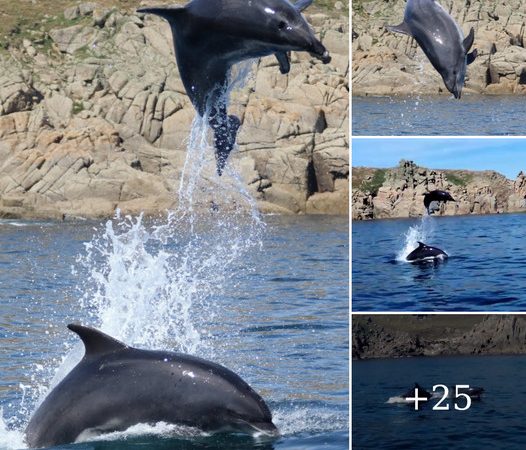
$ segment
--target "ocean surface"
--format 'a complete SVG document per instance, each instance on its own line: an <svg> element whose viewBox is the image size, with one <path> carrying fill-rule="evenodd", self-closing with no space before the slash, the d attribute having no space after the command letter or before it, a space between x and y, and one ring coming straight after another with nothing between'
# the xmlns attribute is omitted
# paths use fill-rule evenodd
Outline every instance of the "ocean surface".
<svg viewBox="0 0 526 450"><path fill-rule="evenodd" d="M352 306L355 311L526 311L526 214L503 214L499 215L442 217L427 216L425 218L364 221L354 221L352 227ZM412 264L405 261L405 257L418 246L418 240L443 250L450 256L444 262Z"/></svg>
<svg viewBox="0 0 526 450"><path fill-rule="evenodd" d="M526 376L526 356L480 356L476 357L443 357L388 359L384 360L352 361L352 420L353 424L352 439L353 449L437 449L474 450L494 448L499 449L523 449L526 426L524 418L524 406L526 402L526 389L522 381ZM479 402L474 400L467 411L455 411L450 401L450 411L436 411L432 409L438 400L431 400L418 411L412 406L387 401L411 389L416 381L430 393L433 385L442 384L447 386L463 384L482 387L486 390Z"/></svg>
<svg viewBox="0 0 526 450"><path fill-rule="evenodd" d="M443 136L504 135L526 135L526 126L522 118L526 108L526 102L523 96L481 96L465 94L460 101L448 96L366 97L352 97L352 128L354 136L426 136L439 135Z"/></svg>
<svg viewBox="0 0 526 450"><path fill-rule="evenodd" d="M211 217L209 222L192 221L184 223L172 218L169 224L122 218L107 222L46 222L0 221L0 450L24 448L22 431L37 402L76 362L83 352L78 337L65 328L67 323L76 322L97 326L137 347L181 351L198 355L222 364L233 370L249 383L268 403L282 437L270 441L241 435L179 436L163 431L163 426L142 428L99 438L95 441L59 447L81 450L94 449L341 449L348 448L348 391L349 387L348 364L348 222L346 218L265 216L257 220L229 216L231 220L219 228L214 224L228 216Z"/></svg>

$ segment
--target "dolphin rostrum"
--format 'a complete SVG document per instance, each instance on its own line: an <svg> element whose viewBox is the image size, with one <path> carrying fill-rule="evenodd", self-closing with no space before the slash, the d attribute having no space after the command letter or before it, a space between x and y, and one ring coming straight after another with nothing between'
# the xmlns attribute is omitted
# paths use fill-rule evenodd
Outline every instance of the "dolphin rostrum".
<svg viewBox="0 0 526 450"><path fill-rule="evenodd" d="M437 260L442 260L448 258L448 255L442 250L438 248L427 245L421 242L418 242L419 246L407 255L406 260L410 262L421 262Z"/></svg>
<svg viewBox="0 0 526 450"><path fill-rule="evenodd" d="M241 123L238 117L228 114L226 92L231 67L240 61L275 54L282 74L288 73L290 69L289 51L306 51L318 58L324 63L328 63L331 59L328 52L315 35L301 13L314 0L299 0L294 6L287 0L193 0L184 6L172 6L146 7L138 9L138 13L148 13L160 16L168 21L172 31L178 68L186 91L192 103L201 117L206 117L213 131L217 171L221 176L228 157L234 146L238 129Z"/></svg>
<svg viewBox="0 0 526 450"><path fill-rule="evenodd" d="M447 88L458 100L461 96L461 92L464 85L466 66L472 63L477 55L477 49L468 54L474 42L474 28L470 29L468 36L464 38L463 32L459 26L440 4L435 0L408 0L405 10L403 23L396 26L387 26L388 30L408 35L414 38L424 52L435 69L440 73Z"/></svg>
<svg viewBox="0 0 526 450"><path fill-rule="evenodd" d="M69 324L68 328L78 334L84 344L85 355L78 365L51 391L31 418L26 430L26 442L31 447L45 447L65 444L113 431L123 431L136 424L154 424L160 422L195 427L205 431L238 431L251 434L258 433L274 436L278 434L269 410L262 398L244 381L236 374L222 366L197 357L171 352L142 350L131 347L95 329L79 325Z"/></svg>

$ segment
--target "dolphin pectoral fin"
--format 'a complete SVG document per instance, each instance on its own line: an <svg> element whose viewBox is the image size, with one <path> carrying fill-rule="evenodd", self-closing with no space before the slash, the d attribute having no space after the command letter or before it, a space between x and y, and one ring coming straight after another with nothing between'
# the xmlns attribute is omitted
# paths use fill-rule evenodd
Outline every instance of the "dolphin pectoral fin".
<svg viewBox="0 0 526 450"><path fill-rule="evenodd" d="M128 348L125 344L96 329L76 324L69 324L68 328L79 335L85 347L85 357L110 353Z"/></svg>
<svg viewBox="0 0 526 450"><path fill-rule="evenodd" d="M299 11L302 11L312 4L313 0L300 0L294 4L295 9Z"/></svg>
<svg viewBox="0 0 526 450"><path fill-rule="evenodd" d="M215 120L210 122L211 125L214 130L214 141L216 160L216 166L218 175L221 176L223 172L227 160L235 144L238 129L239 129L241 122L237 116L229 115L226 119L220 122Z"/></svg>
<svg viewBox="0 0 526 450"><path fill-rule="evenodd" d="M281 74L287 74L290 70L290 61L287 53L285 52L276 52L275 55L279 64L279 66Z"/></svg>
<svg viewBox="0 0 526 450"><path fill-rule="evenodd" d="M463 47L466 53L469 51L473 44L474 40L474 30L475 29L471 28L469 33L466 37L463 42Z"/></svg>
<svg viewBox="0 0 526 450"><path fill-rule="evenodd" d="M411 36L412 38L412 34L411 31L406 23L407 22L402 22L401 24L393 26L389 25L386 26L387 29L392 32L405 34Z"/></svg>
<svg viewBox="0 0 526 450"><path fill-rule="evenodd" d="M469 65L474 62L474 61L478 55L478 53L477 49L474 49L474 51L470 53L467 54L467 65Z"/></svg>

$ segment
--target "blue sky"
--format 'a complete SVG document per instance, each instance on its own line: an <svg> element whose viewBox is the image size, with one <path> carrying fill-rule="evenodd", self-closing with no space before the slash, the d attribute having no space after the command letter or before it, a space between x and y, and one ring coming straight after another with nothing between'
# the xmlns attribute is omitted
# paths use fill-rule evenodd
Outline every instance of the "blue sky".
<svg viewBox="0 0 526 450"><path fill-rule="evenodd" d="M382 168L396 166L400 159L412 160L418 165L430 168L440 169L495 170L514 180L521 170L526 172L526 139L502 138L404 138L353 138L352 143L352 165L356 167L361 166L377 167Z"/></svg>

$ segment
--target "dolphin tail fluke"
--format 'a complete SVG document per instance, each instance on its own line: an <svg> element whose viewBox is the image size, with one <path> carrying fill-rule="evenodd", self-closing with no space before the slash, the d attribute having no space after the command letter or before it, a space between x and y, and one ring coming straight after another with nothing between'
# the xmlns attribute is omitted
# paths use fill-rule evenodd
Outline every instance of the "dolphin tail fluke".
<svg viewBox="0 0 526 450"><path fill-rule="evenodd" d="M218 123L215 121L211 121L211 125L214 131L214 141L216 160L217 174L221 176L227 160L235 144L238 129L239 129L241 122L237 116L229 115L223 123Z"/></svg>
<svg viewBox="0 0 526 450"><path fill-rule="evenodd" d="M478 52L477 49L474 49L474 51L470 53L467 54L467 65L469 65L474 62L477 56L478 56Z"/></svg>
<svg viewBox="0 0 526 450"><path fill-rule="evenodd" d="M294 4L295 9L299 10L297 11L302 11L312 4L313 0L300 0Z"/></svg>
<svg viewBox="0 0 526 450"><path fill-rule="evenodd" d="M407 22L402 22L401 24L393 26L389 25L386 25L387 30L391 31L392 32L404 34L411 36L413 36L412 35L411 31L406 23Z"/></svg>

